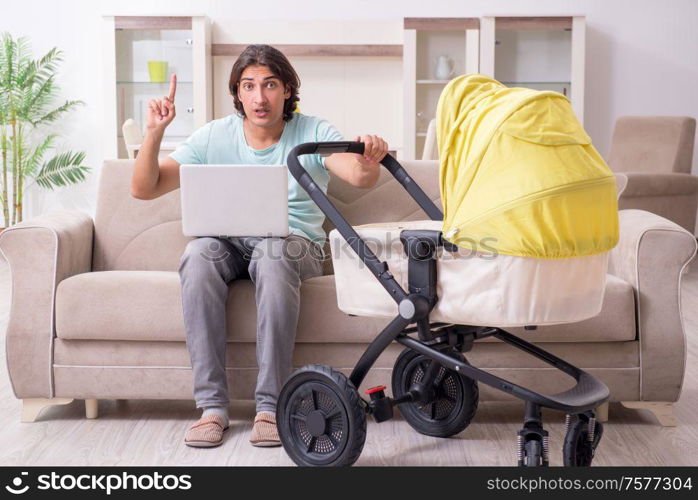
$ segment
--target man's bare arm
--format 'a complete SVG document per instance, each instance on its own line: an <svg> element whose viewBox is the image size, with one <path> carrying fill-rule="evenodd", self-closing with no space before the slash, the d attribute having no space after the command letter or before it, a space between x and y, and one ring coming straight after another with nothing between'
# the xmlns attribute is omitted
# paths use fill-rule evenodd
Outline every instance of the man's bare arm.
<svg viewBox="0 0 698 500"><path fill-rule="evenodd" d="M365 153L362 155L351 153L335 153L326 158L325 163L326 167L333 173L342 179L351 184L358 187L367 188L372 187L377 182L380 172L380 162L387 153L388 144L378 136L373 136L367 135L362 139L358 137L354 141L360 141L365 143Z"/></svg>
<svg viewBox="0 0 698 500"><path fill-rule="evenodd" d="M131 184L131 195L136 198L145 200L156 198L179 187L179 163L170 157L158 159L162 136L158 137L148 132L145 136L135 162Z"/></svg>
<svg viewBox="0 0 698 500"><path fill-rule="evenodd" d="M179 176L179 170L180 164L170 157L167 157L160 160L157 173L158 179L154 187L146 191L139 191L135 188L132 181L131 194L134 198L146 200L157 198L180 187Z"/></svg>
<svg viewBox="0 0 698 500"><path fill-rule="evenodd" d="M131 184L131 196L140 199L153 199L179 187L179 163L169 157L159 160L160 147L165 130L175 117L175 107L174 102L177 82L176 75L172 75L169 94L162 99L154 99L149 102L146 126L146 133L135 161Z"/></svg>

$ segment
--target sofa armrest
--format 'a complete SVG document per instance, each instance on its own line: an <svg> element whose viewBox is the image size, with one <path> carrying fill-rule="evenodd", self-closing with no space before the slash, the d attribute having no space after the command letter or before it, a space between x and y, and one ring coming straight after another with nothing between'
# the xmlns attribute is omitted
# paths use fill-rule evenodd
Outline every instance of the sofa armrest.
<svg viewBox="0 0 698 500"><path fill-rule="evenodd" d="M677 401L680 394L683 382L687 350L681 310L681 282L683 271L696 254L696 240L694 236L676 224L657 215L640 210L621 210L619 214L620 238L618 245L610 253L609 272L630 283L635 290L638 337L640 343L641 399L647 401Z"/></svg>
<svg viewBox="0 0 698 500"><path fill-rule="evenodd" d="M53 340L55 333L54 317L55 291L58 283L71 275L91 271L94 223L88 215L75 211L59 211L22 222L0 233L0 250L9 264L12 284L10 312L6 336L6 354L8 370L15 396L19 398L53 397Z"/></svg>

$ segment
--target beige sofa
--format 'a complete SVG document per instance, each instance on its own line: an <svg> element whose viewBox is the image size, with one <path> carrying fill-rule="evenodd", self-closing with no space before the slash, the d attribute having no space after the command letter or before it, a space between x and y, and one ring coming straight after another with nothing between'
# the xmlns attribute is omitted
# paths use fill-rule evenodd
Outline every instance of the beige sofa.
<svg viewBox="0 0 698 500"><path fill-rule="evenodd" d="M179 190L149 202L130 197L131 160L105 161L101 175L95 219L78 212L56 212L17 224L0 234L0 249L11 266L12 300L6 343L7 363L14 393L23 403L22 420L31 422L44 406L85 399L88 418L97 416L97 399L192 399L192 379L183 326L178 265L188 239L181 234ZM611 400L652 409L663 424L672 425L671 403L680 397L687 348L680 311L680 283L682 272L696 251L696 240L686 230L659 216L635 209L620 212L621 241L612 253L603 309L597 317L576 324L542 327L535 331L511 330L542 347L601 378L611 389ZM328 364L349 373L366 346L387 325L387 320L347 316L337 309L334 280L328 260L325 275L305 281L301 289L302 303L294 359L297 366L312 363ZM255 357L255 311L253 285L245 279L231 284L228 305L228 379L232 398L252 399L257 371ZM385 170L376 186L369 190L355 188L336 178L330 183L330 197L352 224L425 218L424 214ZM562 391L574 382L538 360L491 337L478 342L466 357L475 365L507 379L543 392ZM432 199L438 202L437 161L409 161L404 166ZM389 383L392 364L402 347L395 343L384 353L365 381L365 386ZM481 384L481 400L507 399L512 397Z"/></svg>

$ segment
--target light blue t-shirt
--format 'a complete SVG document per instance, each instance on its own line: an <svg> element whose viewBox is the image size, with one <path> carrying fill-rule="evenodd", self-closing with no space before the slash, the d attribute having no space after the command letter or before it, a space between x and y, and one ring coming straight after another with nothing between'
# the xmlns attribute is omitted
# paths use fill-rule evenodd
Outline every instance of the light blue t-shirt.
<svg viewBox="0 0 698 500"><path fill-rule="evenodd" d="M288 153L296 145L307 142L343 141L344 139L337 129L327 121L316 117L295 113L290 121L286 122L279 142L262 150L255 150L247 144L243 129L243 118L236 113L208 123L196 131L169 156L181 164L259 164L264 165L281 164L286 165ZM322 226L325 216L289 171L288 183L289 233L303 236L323 246L326 236ZM304 155L299 158L302 164L322 191L326 193L330 178L329 173L324 164L325 159L319 155Z"/></svg>

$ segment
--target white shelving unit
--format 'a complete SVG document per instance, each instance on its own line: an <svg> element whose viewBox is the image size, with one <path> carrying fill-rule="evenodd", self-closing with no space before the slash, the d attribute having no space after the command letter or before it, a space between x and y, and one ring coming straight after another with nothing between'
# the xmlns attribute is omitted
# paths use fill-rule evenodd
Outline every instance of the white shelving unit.
<svg viewBox="0 0 698 500"><path fill-rule="evenodd" d="M441 56L446 56L453 60L453 77L461 74L479 72L479 47L480 39L479 28L480 24L478 18L405 18L403 25L404 33L403 46L404 114L403 150L400 157L406 159L421 158L428 124L431 119L435 117L437 102L443 88L450 80L436 78L435 73L437 59Z"/></svg>
<svg viewBox="0 0 698 500"><path fill-rule="evenodd" d="M187 138L192 132L210 121L212 116L211 55L211 43L209 22L206 16L165 17L147 16L104 16L104 137L104 158L128 158L120 126L129 118L134 118L143 128L145 124L148 101L168 94L170 74L176 73L178 81L176 98L177 116L167 129L163 141L173 145ZM166 61L168 66L165 82L151 81L148 66L148 61Z"/></svg>
<svg viewBox="0 0 698 500"><path fill-rule="evenodd" d="M512 87L525 87L537 90L551 90L561 93L569 98L577 118L583 125L584 115L585 22L584 16L528 17L502 17L486 16L480 20L480 72Z"/></svg>

